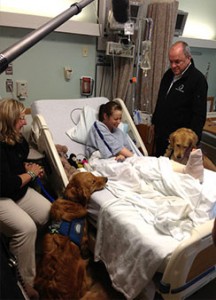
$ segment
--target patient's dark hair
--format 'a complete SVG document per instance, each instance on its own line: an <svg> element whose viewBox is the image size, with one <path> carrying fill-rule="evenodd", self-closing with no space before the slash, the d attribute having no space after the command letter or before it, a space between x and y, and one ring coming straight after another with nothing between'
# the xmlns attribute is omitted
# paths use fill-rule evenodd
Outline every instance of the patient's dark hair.
<svg viewBox="0 0 216 300"><path fill-rule="evenodd" d="M99 116L98 114L99 121L103 122L104 118L104 114L105 112L108 117L110 117L111 116L114 110L118 110L122 111L122 109L121 105L114 101L110 101L105 104L102 104L99 109Z"/></svg>

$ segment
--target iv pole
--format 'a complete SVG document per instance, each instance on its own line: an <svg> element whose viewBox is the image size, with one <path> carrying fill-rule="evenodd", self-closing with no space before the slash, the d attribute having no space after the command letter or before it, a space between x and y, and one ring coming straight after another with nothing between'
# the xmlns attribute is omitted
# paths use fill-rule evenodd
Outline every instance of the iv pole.
<svg viewBox="0 0 216 300"><path fill-rule="evenodd" d="M138 20L138 41L136 46L137 48L137 53L135 59L135 75L133 78L134 88L133 86L132 105L132 111L136 110L135 109L136 91L136 85L138 81L139 78L140 68L142 69L142 59L144 60L144 57L142 58L143 54L145 54L144 48L143 50L142 48L142 44L143 42L147 42L151 43L152 30L153 26L153 20L150 18L142 18ZM143 22L146 22L147 28L147 32L146 37L144 41L142 41L143 30L145 30L145 27L143 27ZM143 70L145 72L145 76L147 76L147 70L151 69L150 64L147 69Z"/></svg>
<svg viewBox="0 0 216 300"><path fill-rule="evenodd" d="M0 74L5 70L7 69L9 63L19 56L42 39L48 34L58 27L73 16L80 13L83 10L81 9L95 0L83 0L78 3L77 2L71 5L69 9L68 9L37 29L27 35L19 41L17 42L13 45L9 47L1 53L0 54Z"/></svg>

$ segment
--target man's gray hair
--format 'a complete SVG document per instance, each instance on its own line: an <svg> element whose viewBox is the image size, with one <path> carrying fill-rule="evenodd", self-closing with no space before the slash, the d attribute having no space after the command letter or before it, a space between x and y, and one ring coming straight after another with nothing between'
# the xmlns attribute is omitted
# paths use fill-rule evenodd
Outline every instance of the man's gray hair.
<svg viewBox="0 0 216 300"><path fill-rule="evenodd" d="M182 42L183 46L183 50L186 57L191 57L192 55L191 56L191 51L189 46L186 42Z"/></svg>

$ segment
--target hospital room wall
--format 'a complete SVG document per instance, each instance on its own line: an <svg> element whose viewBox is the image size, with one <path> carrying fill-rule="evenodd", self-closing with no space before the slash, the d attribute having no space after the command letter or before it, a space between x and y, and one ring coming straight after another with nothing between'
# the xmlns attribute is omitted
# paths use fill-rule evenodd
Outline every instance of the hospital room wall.
<svg viewBox="0 0 216 300"><path fill-rule="evenodd" d="M96 38L91 36L77 35L73 34L53 32L46 37L12 62L13 68L13 75L6 75L4 71L0 76L0 97L16 97L16 80L23 80L27 81L28 98L24 101L26 107L30 106L32 102L38 99L55 99L80 98L80 76L89 76L95 79L96 49ZM26 29L6 27L0 27L0 45L1 51L5 50L23 37L31 31ZM64 67L72 67L71 81L66 81L64 77ZM14 92L13 94L6 92L6 79L12 79Z"/></svg>
<svg viewBox="0 0 216 300"><path fill-rule="evenodd" d="M208 89L208 96L213 96L215 100L214 104L216 105L216 85L215 81L216 75L216 67L215 69L216 63L216 49L204 48L195 47L191 47L191 51L195 64L196 67L205 75L207 75Z"/></svg>

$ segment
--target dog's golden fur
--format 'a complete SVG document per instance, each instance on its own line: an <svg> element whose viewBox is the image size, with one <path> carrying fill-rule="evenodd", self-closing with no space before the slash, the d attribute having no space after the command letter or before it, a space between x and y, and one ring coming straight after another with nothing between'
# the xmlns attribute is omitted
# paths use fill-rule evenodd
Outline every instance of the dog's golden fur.
<svg viewBox="0 0 216 300"><path fill-rule="evenodd" d="M58 233L47 233L44 238L43 245L43 252L41 260L38 265L37 269L37 273L35 281L35 287L38 291L41 299L106 299L106 293L99 287L95 288L96 284L93 288L93 283L91 277L87 272L88 262L86 258L88 254L88 242L86 218L84 218L85 222L83 234L80 247L73 243L69 238ZM74 175L65 190L63 197L54 201L51 207L51 221L69 221L87 216L87 204L90 197L93 192L103 189L107 181L107 178L101 176L97 177L89 172L81 172Z"/></svg>
<svg viewBox="0 0 216 300"><path fill-rule="evenodd" d="M195 132L192 130L188 128L179 128L174 132L170 134L169 139L169 144L164 156L168 157L173 160L186 165L191 150L197 147L198 138ZM203 162L204 168L214 171L216 171L216 167L212 161L205 155L203 155Z"/></svg>

